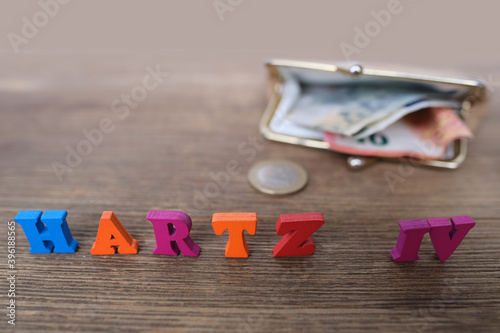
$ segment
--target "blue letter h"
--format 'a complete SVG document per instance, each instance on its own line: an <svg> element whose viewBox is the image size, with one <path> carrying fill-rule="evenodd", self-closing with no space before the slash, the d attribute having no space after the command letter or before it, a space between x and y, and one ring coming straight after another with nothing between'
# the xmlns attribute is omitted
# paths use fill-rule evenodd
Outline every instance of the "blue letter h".
<svg viewBox="0 0 500 333"><path fill-rule="evenodd" d="M31 246L30 253L51 253L52 249L56 253L74 253L78 245L78 243L72 236L66 220L67 211L63 210L49 210L42 214L42 211L19 211L14 220L21 225Z"/></svg>

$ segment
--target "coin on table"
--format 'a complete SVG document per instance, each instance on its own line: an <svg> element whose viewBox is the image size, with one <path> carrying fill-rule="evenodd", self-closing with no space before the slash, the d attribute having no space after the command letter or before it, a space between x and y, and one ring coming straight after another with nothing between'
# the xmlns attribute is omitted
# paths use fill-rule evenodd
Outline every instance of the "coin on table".
<svg viewBox="0 0 500 333"><path fill-rule="evenodd" d="M279 159L271 159L258 162L251 167L248 174L248 180L256 189L264 193L276 195L293 193L301 189L306 185L308 178L306 170L301 166L296 163L287 160Z"/></svg>

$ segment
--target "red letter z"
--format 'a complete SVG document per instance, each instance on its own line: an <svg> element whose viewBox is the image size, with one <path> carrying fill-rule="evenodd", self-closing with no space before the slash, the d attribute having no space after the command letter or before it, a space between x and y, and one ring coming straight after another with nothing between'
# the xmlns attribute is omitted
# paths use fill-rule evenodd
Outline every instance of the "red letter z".
<svg viewBox="0 0 500 333"><path fill-rule="evenodd" d="M311 255L314 253L315 249L314 239L310 236L324 224L324 216L320 213L301 213L299 214L282 214L279 218L276 227L277 234L284 237L275 245L273 252L274 257Z"/></svg>

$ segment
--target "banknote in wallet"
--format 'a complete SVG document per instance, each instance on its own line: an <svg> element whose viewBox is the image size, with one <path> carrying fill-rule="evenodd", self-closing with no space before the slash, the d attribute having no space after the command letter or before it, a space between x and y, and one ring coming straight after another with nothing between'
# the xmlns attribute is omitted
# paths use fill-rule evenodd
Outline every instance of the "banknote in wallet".
<svg viewBox="0 0 500 333"><path fill-rule="evenodd" d="M443 157L450 142L460 138L472 138L472 133L452 108L428 108L407 115L380 131L361 139L332 132L325 132L324 139L329 145L331 150L349 154L388 157L401 157L405 156L426 159L438 159Z"/></svg>
<svg viewBox="0 0 500 333"><path fill-rule="evenodd" d="M443 92L430 87L412 83L385 84L381 85L374 83L357 84L351 83L335 86L314 86L303 89L302 95L287 115L287 119L299 125L324 132L331 132L348 136L353 136L359 139L367 137L386 128L399 119L410 113L431 107L439 107L458 108L459 104L453 97L454 91Z"/></svg>

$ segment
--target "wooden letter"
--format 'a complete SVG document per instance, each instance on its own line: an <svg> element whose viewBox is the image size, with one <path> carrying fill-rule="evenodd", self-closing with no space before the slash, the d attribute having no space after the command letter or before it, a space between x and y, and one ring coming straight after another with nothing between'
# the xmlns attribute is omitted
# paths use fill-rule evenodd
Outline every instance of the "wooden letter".
<svg viewBox="0 0 500 333"><path fill-rule="evenodd" d="M417 219L415 220L405 220L399 222L400 231L396 246L390 253L393 259L397 262L415 261L419 259L418 253L423 237L430 229L429 225L425 219Z"/></svg>
<svg viewBox="0 0 500 333"><path fill-rule="evenodd" d="M226 245L225 252L225 257L236 257L245 258L249 256L249 248L244 235L244 229L251 235L255 235L257 223L257 213L213 213L212 225L216 235L222 235L226 229L229 234L229 239Z"/></svg>
<svg viewBox="0 0 500 333"><path fill-rule="evenodd" d="M199 255L201 248L193 241L189 235L192 225L192 221L188 214L180 211L150 211L147 216L147 218L153 225L156 241L156 246L153 252L154 254L165 255L178 255L179 251L185 256L191 256L196 257Z"/></svg>
<svg viewBox="0 0 500 333"><path fill-rule="evenodd" d="M298 214L281 214L276 225L276 231L278 235L283 236L273 249L273 257L312 255L315 250L314 239L310 236L324 224L324 216L320 213L302 213Z"/></svg>
<svg viewBox="0 0 500 333"><path fill-rule="evenodd" d="M123 254L137 254L139 244L137 240L132 238L128 232L116 216L112 211L104 211L101 217L96 238L90 251L91 255L112 255L116 253L116 249L118 249L118 253Z"/></svg>
<svg viewBox="0 0 500 333"><path fill-rule="evenodd" d="M475 226L475 221L470 216L464 215L466 216L459 216L451 217L451 223L445 218L438 218L428 219L427 221L430 227L430 237L436 253L441 261L443 262L448 259L462 241L469 231Z"/></svg>
<svg viewBox="0 0 500 333"><path fill-rule="evenodd" d="M66 210L49 210L42 214L42 211L19 211L14 220L21 225L31 246L30 253L50 253L53 251L56 253L74 253L79 243L73 238L67 223L66 218L68 214Z"/></svg>

